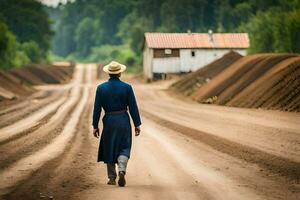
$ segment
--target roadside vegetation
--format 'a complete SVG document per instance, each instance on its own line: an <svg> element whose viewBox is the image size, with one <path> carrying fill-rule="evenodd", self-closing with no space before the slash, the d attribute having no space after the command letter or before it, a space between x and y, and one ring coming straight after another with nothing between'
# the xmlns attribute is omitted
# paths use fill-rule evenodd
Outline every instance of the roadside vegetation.
<svg viewBox="0 0 300 200"><path fill-rule="evenodd" d="M19 67L27 64L44 62L47 60L48 52L51 46L50 44L53 33L50 29L50 23L48 15L44 9L42 4L34 0L1 0L0 5L0 69L7 69L15 67Z"/></svg>
<svg viewBox="0 0 300 200"><path fill-rule="evenodd" d="M189 30L193 32L206 32L210 29L216 32L248 32L250 36L251 46L248 53L277 52L300 53L300 0L272 0L268 1L248 0L190 0L186 1L176 0L83 0L70 1L66 4L60 4L56 7L46 7L36 0L1 0L0 7L0 69L7 69L33 63L40 63L52 60L61 60L65 59L84 62L106 62L112 59L117 60L133 68L128 71L136 72L141 70L142 58L142 49L144 32L185 32Z"/></svg>
<svg viewBox="0 0 300 200"><path fill-rule="evenodd" d="M125 63L129 66L141 66L142 54L143 36L144 32L158 31L165 32L185 32L189 30L193 32L206 32L210 29L216 32L247 32L250 34L251 46L248 53L267 52L300 52L300 0L272 0L268 1L248 0L190 0L186 1L176 0L124 0L120 1L102 0L76 0L65 5L61 5L56 8L52 8L48 10L54 22L56 22L55 27L56 34L54 38L53 47L54 53L62 57L66 57L82 61L105 61L115 59Z"/></svg>

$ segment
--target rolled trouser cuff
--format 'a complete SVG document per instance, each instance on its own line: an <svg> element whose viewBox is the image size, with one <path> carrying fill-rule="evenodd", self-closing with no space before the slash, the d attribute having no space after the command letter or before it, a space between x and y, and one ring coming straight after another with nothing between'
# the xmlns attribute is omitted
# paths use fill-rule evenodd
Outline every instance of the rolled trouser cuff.
<svg viewBox="0 0 300 200"><path fill-rule="evenodd" d="M119 155L117 160L118 162L118 168L119 172L121 171L126 172L127 165L129 157L128 159L128 157L124 155Z"/></svg>

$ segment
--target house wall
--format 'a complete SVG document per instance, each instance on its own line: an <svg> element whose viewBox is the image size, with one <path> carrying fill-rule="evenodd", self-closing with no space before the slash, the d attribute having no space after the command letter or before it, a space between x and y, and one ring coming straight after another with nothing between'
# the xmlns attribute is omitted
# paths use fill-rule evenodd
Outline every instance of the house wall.
<svg viewBox="0 0 300 200"><path fill-rule="evenodd" d="M148 48L147 44L146 43L143 51L143 71L144 75L146 78L151 79L153 78L152 67L153 53L153 49Z"/></svg>
<svg viewBox="0 0 300 200"><path fill-rule="evenodd" d="M246 55L246 49L180 49L180 68L178 72L186 72L195 71L200 68L223 56L225 54L232 50L236 51L242 55ZM192 51L194 51L196 56L192 56Z"/></svg>
<svg viewBox="0 0 300 200"><path fill-rule="evenodd" d="M153 58L153 63L152 61L153 69L153 73L176 73L180 72L180 57L166 57L164 58Z"/></svg>
<svg viewBox="0 0 300 200"><path fill-rule="evenodd" d="M153 73L176 73L180 71L180 49L169 49L169 54L166 54L165 49L154 49L153 52L153 63L152 61L153 69Z"/></svg>

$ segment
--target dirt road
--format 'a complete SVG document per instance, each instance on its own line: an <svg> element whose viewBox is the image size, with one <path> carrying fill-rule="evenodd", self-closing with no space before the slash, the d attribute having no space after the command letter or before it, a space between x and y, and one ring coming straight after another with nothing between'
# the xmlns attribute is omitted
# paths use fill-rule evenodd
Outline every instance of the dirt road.
<svg viewBox="0 0 300 200"><path fill-rule="evenodd" d="M236 200L247 199L278 199L295 200L300 198L300 114L281 112L202 105L176 98L166 92L167 81L148 85L133 81L143 121L141 136L134 138L131 158L128 166L127 177L128 185L124 188L106 185L106 167L102 164L96 163L98 140L91 135L91 114L95 87L100 81L96 79L96 65L76 65L73 82L64 86L45 86L38 88L42 91L25 101L0 111L0 199L129 199L216 199Z"/></svg>

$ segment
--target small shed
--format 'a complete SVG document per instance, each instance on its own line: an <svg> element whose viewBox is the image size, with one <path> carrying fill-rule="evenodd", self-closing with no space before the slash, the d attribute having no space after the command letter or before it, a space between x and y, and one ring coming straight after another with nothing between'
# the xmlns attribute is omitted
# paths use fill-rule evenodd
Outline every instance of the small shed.
<svg viewBox="0 0 300 200"><path fill-rule="evenodd" d="M183 73L195 71L216 59L221 57L228 52L234 50L242 55L246 55L247 49L249 46L249 38L247 33L214 33L211 32L207 33L145 33L143 48L143 68L145 77L150 80L160 78L164 75L172 73Z"/></svg>

